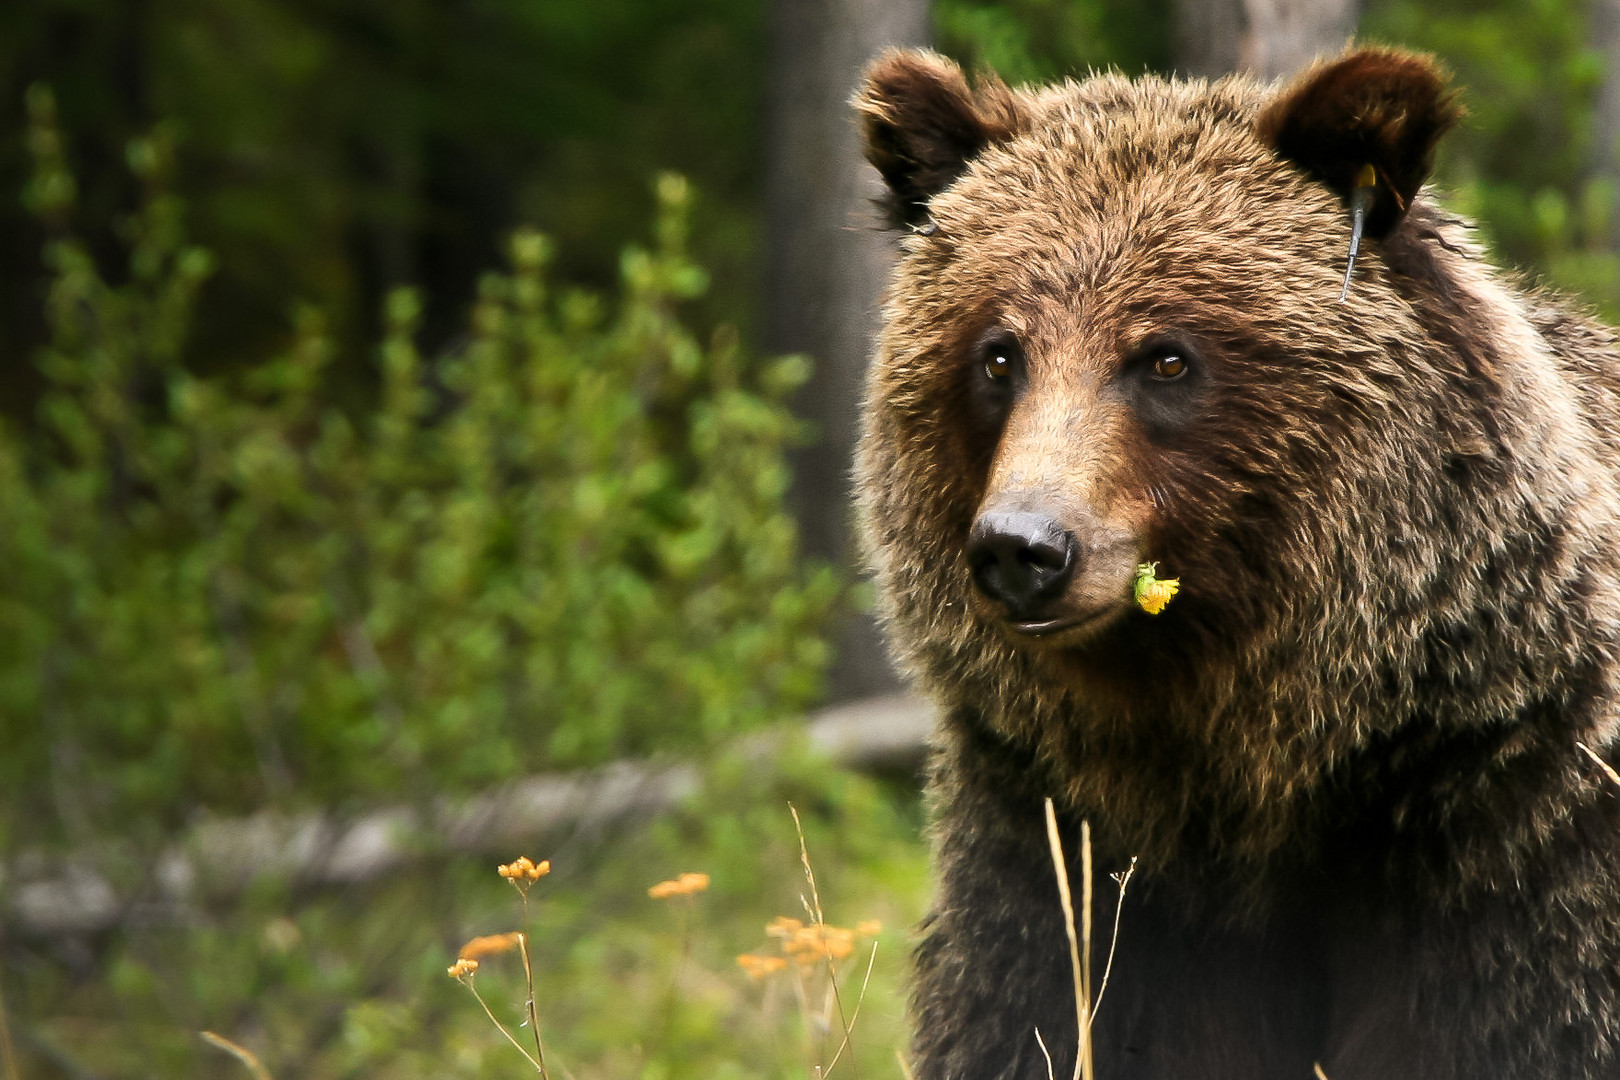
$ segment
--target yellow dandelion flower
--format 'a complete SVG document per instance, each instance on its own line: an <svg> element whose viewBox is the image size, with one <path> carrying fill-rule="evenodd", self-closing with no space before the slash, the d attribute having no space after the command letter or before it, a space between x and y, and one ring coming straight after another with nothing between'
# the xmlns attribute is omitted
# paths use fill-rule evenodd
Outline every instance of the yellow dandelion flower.
<svg viewBox="0 0 1620 1080"><path fill-rule="evenodd" d="M1179 589L1179 579L1157 579L1155 573L1158 563L1142 563L1137 568L1134 586L1134 597L1137 604L1148 614L1156 615L1160 613Z"/></svg>

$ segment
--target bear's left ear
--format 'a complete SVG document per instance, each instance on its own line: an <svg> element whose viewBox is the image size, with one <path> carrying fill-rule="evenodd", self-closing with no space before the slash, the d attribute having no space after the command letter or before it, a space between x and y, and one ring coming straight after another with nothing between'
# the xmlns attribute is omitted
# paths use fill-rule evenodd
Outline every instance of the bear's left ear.
<svg viewBox="0 0 1620 1080"><path fill-rule="evenodd" d="M891 226L916 227L927 221L929 201L958 178L970 161L992 143L1011 138L1028 122L1017 95L993 76L982 77L972 89L955 63L931 51L891 49L871 64L853 102L865 141L865 155L881 174L889 190L884 207Z"/></svg>
<svg viewBox="0 0 1620 1080"><path fill-rule="evenodd" d="M1337 192L1349 205L1354 189L1372 184L1372 200L1366 211L1365 232L1376 239L1392 232L1432 170L1435 147L1442 136L1463 114L1445 75L1432 58L1390 49L1366 48L1314 66L1295 79L1259 114L1256 133L1282 156Z"/></svg>

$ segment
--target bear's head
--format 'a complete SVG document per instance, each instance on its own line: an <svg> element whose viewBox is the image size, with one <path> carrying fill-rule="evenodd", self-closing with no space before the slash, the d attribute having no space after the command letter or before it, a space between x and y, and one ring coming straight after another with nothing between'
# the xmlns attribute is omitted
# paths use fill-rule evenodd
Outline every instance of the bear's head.
<svg viewBox="0 0 1620 1080"><path fill-rule="evenodd" d="M1382 710L1436 670L1423 642L1447 619L1479 626L1478 608L1512 591L1513 582L1483 582L1478 568L1499 560L1506 519L1525 514L1501 476L1503 434L1495 408L1497 360L1533 332L1456 222L1420 195L1439 138L1460 114L1444 77L1427 57L1366 48L1319 64L1286 85L1098 77L1039 90L1013 90L990 78L971 88L955 65L931 52L893 51L874 62L856 99L869 159L882 175L901 250L870 382L859 473L864 531L900 657L939 695L986 709L1001 729L1041 735L1042 716L1082 708L1095 718L1084 737L1183 740L1207 756L1222 747L1285 787L1298 779L1288 760L1324 761L1303 742L1397 722ZM1133 580L1144 563L1181 582L1181 593L1157 616L1133 604ZM1366 241L1342 300L1354 206L1361 206ZM1311 671L1287 671L1303 655Z"/></svg>

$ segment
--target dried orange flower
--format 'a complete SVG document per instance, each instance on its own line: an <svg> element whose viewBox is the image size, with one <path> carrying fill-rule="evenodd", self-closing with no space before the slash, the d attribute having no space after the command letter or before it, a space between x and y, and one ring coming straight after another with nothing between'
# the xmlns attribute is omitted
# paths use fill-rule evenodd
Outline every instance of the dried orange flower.
<svg viewBox="0 0 1620 1080"><path fill-rule="evenodd" d="M738 965L753 979L761 979L773 973L784 969L787 965L787 960L779 956L769 956L753 954L742 954L736 957Z"/></svg>
<svg viewBox="0 0 1620 1080"><path fill-rule="evenodd" d="M813 943L815 949L820 955L836 960L845 958L854 951L854 933L848 929L834 926L822 926Z"/></svg>
<svg viewBox="0 0 1620 1080"><path fill-rule="evenodd" d="M779 916L766 926L765 930L768 936L783 939L789 939L805 927L801 920L785 916Z"/></svg>
<svg viewBox="0 0 1620 1080"><path fill-rule="evenodd" d="M864 920L856 924L855 931L855 935L862 938L875 936L882 931L882 923L878 920Z"/></svg>
<svg viewBox="0 0 1620 1080"><path fill-rule="evenodd" d="M460 957L455 963L447 969L449 976L458 980L468 978L475 974L479 967L479 960Z"/></svg>
<svg viewBox="0 0 1620 1080"><path fill-rule="evenodd" d="M549 860L542 860L538 865L526 857L520 857L511 863L498 865L499 875L515 883L522 882L531 883L548 874L551 868Z"/></svg>
<svg viewBox="0 0 1620 1080"><path fill-rule="evenodd" d="M782 950L799 964L806 966L812 965L824 959L838 960L849 956L854 947L854 932L848 929L829 925L802 926L802 924L783 935ZM796 920L778 920L778 922L796 922Z"/></svg>
<svg viewBox="0 0 1620 1080"><path fill-rule="evenodd" d="M462 946L458 954L460 959L475 961L480 958L509 951L519 945L522 935L518 931L501 934L475 937Z"/></svg>
<svg viewBox="0 0 1620 1080"><path fill-rule="evenodd" d="M689 896L707 889L710 883L710 878L708 874L687 872L681 874L678 878L659 882L648 889L648 895L655 899L665 899L676 896Z"/></svg>

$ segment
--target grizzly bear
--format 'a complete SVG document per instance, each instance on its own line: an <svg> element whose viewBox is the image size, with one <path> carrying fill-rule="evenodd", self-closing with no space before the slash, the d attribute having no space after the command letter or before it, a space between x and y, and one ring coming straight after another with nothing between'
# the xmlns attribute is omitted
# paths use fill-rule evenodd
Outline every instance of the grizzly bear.
<svg viewBox="0 0 1620 1080"><path fill-rule="evenodd" d="M1081 822L1089 823L1095 873L1088 1055L1100 1080L1570 1080L1620 1077L1620 787L1605 774L1620 724L1620 352L1611 332L1566 303L1487 266L1468 230L1424 189L1438 140L1462 112L1432 59L1366 48L1314 66L1286 85L1099 76L1037 90L966 80L954 64L930 52L893 51L873 63L854 104L901 248L870 380L857 472L864 532L896 656L942 712L930 783L938 883L914 961L912 1065L919 1080L1071 1077L1082 1045L1065 926L1042 807L1052 797L1077 899ZM1139 566L1181 586L1158 615L1132 602ZM1122 898L1109 879L1139 861ZM1347 276L1352 230L1366 238Z"/></svg>

